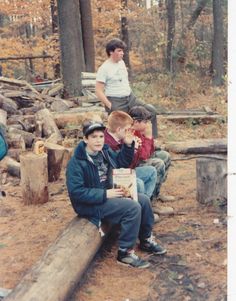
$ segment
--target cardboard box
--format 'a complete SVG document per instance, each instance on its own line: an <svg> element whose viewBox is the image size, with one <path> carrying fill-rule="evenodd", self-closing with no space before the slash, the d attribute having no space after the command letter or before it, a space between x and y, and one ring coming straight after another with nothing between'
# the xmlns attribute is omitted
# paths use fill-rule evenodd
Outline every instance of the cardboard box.
<svg viewBox="0 0 236 301"><path fill-rule="evenodd" d="M137 187L136 176L135 170L127 168L121 168L119 169L113 169L113 188L121 188L123 189L125 194L124 197L128 198L132 198L133 200L138 201Z"/></svg>

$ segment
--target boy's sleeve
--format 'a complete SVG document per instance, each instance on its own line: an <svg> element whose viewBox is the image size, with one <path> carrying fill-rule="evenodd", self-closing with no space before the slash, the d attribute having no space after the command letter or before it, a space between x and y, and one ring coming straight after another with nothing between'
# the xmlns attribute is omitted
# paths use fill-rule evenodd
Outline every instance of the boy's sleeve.
<svg viewBox="0 0 236 301"><path fill-rule="evenodd" d="M154 142L153 138L142 137L142 144L140 148L139 148L137 152L138 152L138 156L140 160L145 160L149 159L152 154L154 151Z"/></svg>
<svg viewBox="0 0 236 301"><path fill-rule="evenodd" d="M116 165L117 167L115 168L128 168L131 164L134 157L134 141L131 146L127 146L126 144L123 144L120 151L117 152L113 151L110 147L109 150L110 154L113 160L115 160Z"/></svg>
<svg viewBox="0 0 236 301"><path fill-rule="evenodd" d="M102 65L98 70L96 76L96 81L104 83L106 83L107 77L107 76L105 68L104 69Z"/></svg>
<svg viewBox="0 0 236 301"><path fill-rule="evenodd" d="M98 188L86 187L85 183L84 174L83 168L78 164L77 164L76 160L71 160L68 164L66 174L66 182L69 195L72 201L80 203L85 203L89 205L96 205L103 204L106 200L106 190L101 188Z"/></svg>

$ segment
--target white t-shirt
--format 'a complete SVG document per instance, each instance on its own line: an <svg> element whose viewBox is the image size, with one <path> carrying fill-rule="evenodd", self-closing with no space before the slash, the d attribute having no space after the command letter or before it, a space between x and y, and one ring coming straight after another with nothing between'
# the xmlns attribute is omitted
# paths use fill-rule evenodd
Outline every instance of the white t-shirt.
<svg viewBox="0 0 236 301"><path fill-rule="evenodd" d="M106 96L117 97L124 97L130 95L131 91L130 84L129 86L128 74L127 69L123 60L119 61L120 62L115 63L108 59L100 66L97 72L96 79L96 81L101 82L105 84L105 94Z"/></svg>

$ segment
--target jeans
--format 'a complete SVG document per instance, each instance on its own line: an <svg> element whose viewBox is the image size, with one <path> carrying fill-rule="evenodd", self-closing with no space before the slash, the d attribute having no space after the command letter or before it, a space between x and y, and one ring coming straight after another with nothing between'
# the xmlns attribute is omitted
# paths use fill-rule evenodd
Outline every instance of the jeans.
<svg viewBox="0 0 236 301"><path fill-rule="evenodd" d="M155 187L154 191L153 196L156 197L159 195L161 186L162 184L166 179L169 167L170 167L171 161L170 155L168 152L161 150L157 151L155 151L151 156L150 158L145 161L141 161L139 165L139 167L141 167L148 166L146 167L152 166L156 169L157 175L156 187Z"/></svg>
<svg viewBox="0 0 236 301"><path fill-rule="evenodd" d="M121 224L121 229L119 237L118 242L119 247L123 249L132 249L135 245L137 239L143 240L151 236L154 219L153 213L151 205L150 200L146 195L142 194L138 194L138 202L131 199L125 198L110 198L102 205L101 210L101 219L108 222L112 224Z"/></svg>
<svg viewBox="0 0 236 301"><path fill-rule="evenodd" d="M138 193L143 193L147 195L150 199L152 197L154 190L156 186L157 180L157 171L155 167L146 165L147 166L140 166L135 168L137 180L137 187Z"/></svg>

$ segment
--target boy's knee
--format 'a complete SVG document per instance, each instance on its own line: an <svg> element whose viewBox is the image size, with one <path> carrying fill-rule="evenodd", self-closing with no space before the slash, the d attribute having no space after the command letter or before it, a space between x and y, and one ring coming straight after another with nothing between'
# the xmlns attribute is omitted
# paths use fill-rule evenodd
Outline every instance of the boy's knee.
<svg viewBox="0 0 236 301"><path fill-rule="evenodd" d="M150 200L148 196L144 194L138 194L138 201L142 208L143 207L147 205L149 206L150 204Z"/></svg>
<svg viewBox="0 0 236 301"><path fill-rule="evenodd" d="M140 202L137 202L132 200L132 205L131 203L129 207L130 211L131 213L132 211L132 215L137 216L141 216L141 207L139 203Z"/></svg>
<svg viewBox="0 0 236 301"><path fill-rule="evenodd" d="M153 168L150 168L150 177L156 177L157 175L157 171L155 167L153 166L149 166Z"/></svg>
<svg viewBox="0 0 236 301"><path fill-rule="evenodd" d="M137 178L137 191L140 193L144 193L145 192L145 188L143 180L142 180L139 178Z"/></svg>

